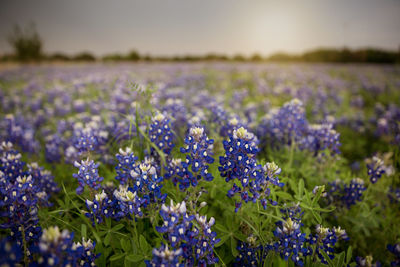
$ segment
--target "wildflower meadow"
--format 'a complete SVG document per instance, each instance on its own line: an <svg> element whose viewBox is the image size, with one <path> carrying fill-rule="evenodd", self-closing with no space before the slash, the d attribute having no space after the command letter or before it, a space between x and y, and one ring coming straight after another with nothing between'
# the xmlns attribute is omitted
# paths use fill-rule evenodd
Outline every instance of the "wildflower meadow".
<svg viewBox="0 0 400 267"><path fill-rule="evenodd" d="M330 266L400 266L400 69L398 65L302 64L202 62L196 63L76 64L34 65L0 70L0 266Z"/></svg>

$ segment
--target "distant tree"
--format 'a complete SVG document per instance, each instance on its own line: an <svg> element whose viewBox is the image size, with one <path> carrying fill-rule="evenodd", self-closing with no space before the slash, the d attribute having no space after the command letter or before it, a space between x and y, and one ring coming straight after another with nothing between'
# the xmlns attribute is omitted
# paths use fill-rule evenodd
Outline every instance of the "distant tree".
<svg viewBox="0 0 400 267"><path fill-rule="evenodd" d="M96 57L92 54L88 52L82 52L78 54L73 57L73 60L80 61L95 61L96 59Z"/></svg>
<svg viewBox="0 0 400 267"><path fill-rule="evenodd" d="M262 61L263 59L261 55L257 53L256 53L252 55L250 59L251 61L255 61L259 62L257 61Z"/></svg>
<svg viewBox="0 0 400 267"><path fill-rule="evenodd" d="M63 53L53 53L55 54L50 55L47 57L49 60L58 61L68 61L72 59L67 55Z"/></svg>
<svg viewBox="0 0 400 267"><path fill-rule="evenodd" d="M132 51L128 53L127 58L127 60L134 61L136 61L140 60L140 55L136 50L132 50Z"/></svg>
<svg viewBox="0 0 400 267"><path fill-rule="evenodd" d="M25 61L38 60L42 58L42 49L43 43L41 38L37 32L36 28L34 23L30 23L25 29L21 29L20 25L15 25L13 29L8 38L8 41L12 47L13 47L16 59L20 61Z"/></svg>
<svg viewBox="0 0 400 267"><path fill-rule="evenodd" d="M106 55L101 59L104 61L122 61L127 59L122 55L117 53L113 53L115 54L110 54Z"/></svg>
<svg viewBox="0 0 400 267"><path fill-rule="evenodd" d="M234 55L233 60L236 61L245 61L246 59L243 55L239 54L235 54L237 55Z"/></svg>

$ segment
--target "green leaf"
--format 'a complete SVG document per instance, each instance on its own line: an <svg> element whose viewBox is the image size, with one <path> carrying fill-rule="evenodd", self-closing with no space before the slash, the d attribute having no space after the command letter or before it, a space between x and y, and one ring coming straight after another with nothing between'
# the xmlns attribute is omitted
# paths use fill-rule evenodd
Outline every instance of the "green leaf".
<svg viewBox="0 0 400 267"><path fill-rule="evenodd" d="M224 225L220 224L216 223L218 224L215 224L215 228L219 231L226 233L230 233L228 229L226 229L226 228Z"/></svg>
<svg viewBox="0 0 400 267"><path fill-rule="evenodd" d="M236 248L237 246L237 242L232 236L231 238L231 251L233 256L235 257L239 255L239 253Z"/></svg>
<svg viewBox="0 0 400 267"><path fill-rule="evenodd" d="M112 262L112 261L116 261L124 257L126 255L123 253L121 254L116 254L112 256L111 256L109 260Z"/></svg>
<svg viewBox="0 0 400 267"><path fill-rule="evenodd" d="M121 248L126 252L130 251L131 247L130 240L123 238L120 240Z"/></svg>
<svg viewBox="0 0 400 267"><path fill-rule="evenodd" d="M143 235L140 235L139 242L140 248L142 249L143 253L147 254L148 253L150 252L152 248L151 247L148 243L146 239Z"/></svg>
<svg viewBox="0 0 400 267"><path fill-rule="evenodd" d="M104 239L104 243L107 247L110 243L111 239L111 233L108 233Z"/></svg>
<svg viewBox="0 0 400 267"><path fill-rule="evenodd" d="M84 224L82 224L81 227L81 236L85 238L87 238L87 226Z"/></svg>
<svg viewBox="0 0 400 267"><path fill-rule="evenodd" d="M322 223L322 219L319 213L311 209L311 211L318 224L321 224Z"/></svg>
<svg viewBox="0 0 400 267"><path fill-rule="evenodd" d="M346 258L346 262L348 265L351 261L352 255L352 248L350 245L347 250Z"/></svg>
<svg viewBox="0 0 400 267"><path fill-rule="evenodd" d="M343 253L340 253L336 260L336 267L340 267L344 266L345 256L345 252L341 252Z"/></svg>
<svg viewBox="0 0 400 267"><path fill-rule="evenodd" d="M105 220L107 228L110 229L111 227L111 219L110 218L106 218Z"/></svg>
<svg viewBox="0 0 400 267"><path fill-rule="evenodd" d="M114 232L116 232L124 227L124 224L118 224L114 226L111 230Z"/></svg>
<svg viewBox="0 0 400 267"><path fill-rule="evenodd" d="M215 247L218 247L224 244L227 240L228 238L229 240L230 235L225 235L220 238L221 239L216 245L215 243Z"/></svg>
<svg viewBox="0 0 400 267"><path fill-rule="evenodd" d="M302 199L304 191L304 180L302 179L300 179L298 185L298 195L299 199Z"/></svg>
<svg viewBox="0 0 400 267"><path fill-rule="evenodd" d="M286 192L281 191L277 191L276 193L275 191L276 197L277 195L280 199L285 200L291 200L293 199L292 195Z"/></svg>
<svg viewBox="0 0 400 267"><path fill-rule="evenodd" d="M143 260L144 258L144 256L139 254L131 254L127 256L126 255L126 260L132 262L138 262Z"/></svg>
<svg viewBox="0 0 400 267"><path fill-rule="evenodd" d="M275 219L279 221L283 219L277 216L272 214L273 213L268 213L264 211L261 211L260 209L259 213L262 214L266 215Z"/></svg>

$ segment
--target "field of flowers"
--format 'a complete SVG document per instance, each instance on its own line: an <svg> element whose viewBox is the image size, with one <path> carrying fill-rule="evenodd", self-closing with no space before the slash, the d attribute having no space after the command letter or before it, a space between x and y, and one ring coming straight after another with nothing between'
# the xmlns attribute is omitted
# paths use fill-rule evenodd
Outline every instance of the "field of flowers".
<svg viewBox="0 0 400 267"><path fill-rule="evenodd" d="M396 66L373 66L292 64L288 65L234 63L140 63L132 65L95 65L28 66L0 71L0 207L1 217L0 266L208 266L400 266L400 68Z"/></svg>

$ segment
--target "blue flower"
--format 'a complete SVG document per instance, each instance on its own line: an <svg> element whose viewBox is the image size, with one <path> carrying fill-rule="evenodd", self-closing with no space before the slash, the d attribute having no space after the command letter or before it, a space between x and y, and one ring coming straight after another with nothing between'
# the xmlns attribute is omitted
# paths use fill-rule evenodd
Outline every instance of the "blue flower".
<svg viewBox="0 0 400 267"><path fill-rule="evenodd" d="M88 127L85 127L87 128L75 130L74 132L75 136L74 145L77 150L81 153L92 151L96 149L99 144L98 138L97 137L92 129Z"/></svg>
<svg viewBox="0 0 400 267"><path fill-rule="evenodd" d="M88 200L85 200L87 208L91 211L85 214L85 215L92 220L93 224L97 223L98 224L103 222L103 218L107 218L115 216L115 212L114 201L108 197L108 196L104 191L104 190L100 193L96 194L93 200L92 201Z"/></svg>
<svg viewBox="0 0 400 267"><path fill-rule="evenodd" d="M278 241L273 244L273 248L274 248L276 252L280 253L281 257L286 261L290 258L297 265L302 266L304 265L303 258L311 253L310 249L306 245L306 234L301 232L300 229L301 223L297 222L290 217L284 221L280 221L276 223L278 228L273 232L274 236L278 238Z"/></svg>
<svg viewBox="0 0 400 267"><path fill-rule="evenodd" d="M234 266L241 267L243 266L248 267L256 267L263 263L264 260L267 253L267 251L263 251L263 246L261 245L256 245L254 241L255 241L254 237L250 236L252 237L247 238L247 242L243 242L239 241L239 243L236 249L238 250L239 254L236 258L235 261Z"/></svg>
<svg viewBox="0 0 400 267"><path fill-rule="evenodd" d="M0 253L3 257L0 257L0 265L3 266L17 266L21 261L23 257L23 251L22 247L15 242L10 241L8 238L3 238L0 242Z"/></svg>
<svg viewBox="0 0 400 267"><path fill-rule="evenodd" d="M170 119L160 113L159 113L152 118L152 123L150 126L149 135L152 142L162 151L167 155L169 155L174 145L172 142L173 140L173 136L172 132L170 128Z"/></svg>
<svg viewBox="0 0 400 267"><path fill-rule="evenodd" d="M280 168L274 163L268 163L263 167L257 163L255 157L258 151L257 142L254 135L246 130L245 128L241 127L241 128L234 130L228 141L224 141L223 143L225 151L225 155L220 157L220 167L218 168L222 177L225 177L225 182L234 181L232 187L227 194L229 197L233 197L237 194L240 195L240 201L235 203L235 213L242 206L242 202L255 202L259 199L264 209L267 207L267 201L273 204L277 204L270 199L268 199L270 192L270 185L284 186L279 182L278 175L280 172Z"/></svg>
<svg viewBox="0 0 400 267"><path fill-rule="evenodd" d="M323 264L328 264L325 258L320 251L322 250L328 255L330 259L334 259L335 255L334 256L335 251L334 248L336 244L339 239L347 240L349 239L347 235L345 230L341 229L340 227L336 228L334 227L332 231L328 228L322 227L321 225L317 225L316 230L316 235L311 235L310 233L309 242L311 244L316 244L315 251Z"/></svg>
<svg viewBox="0 0 400 267"><path fill-rule="evenodd" d="M385 172L384 165L384 161L379 158L375 156L367 163L368 174L370 178L370 180L373 184L377 182Z"/></svg>
<svg viewBox="0 0 400 267"><path fill-rule="evenodd" d="M186 204L184 201L175 205L174 205L171 199L171 205L167 206L163 204L160 211L160 214L164 222L162 226L157 226L156 230L163 234L164 239L168 241L171 246L175 250L181 249L185 266L193 266L196 260L199 266L204 266L207 264L214 264L218 262L218 258L215 257L213 250L214 246L221 240L216 238L216 232L212 231L211 228L215 222L214 218L211 218L208 222L206 216L201 216L198 214L192 215L188 215L186 209Z"/></svg>
<svg viewBox="0 0 400 267"><path fill-rule="evenodd" d="M340 207L345 207L349 209L352 206L356 204L356 202L361 201L362 194L366 189L365 185L363 180L359 178L353 178L348 185L341 180L337 180L329 184L330 188L327 194L327 198L329 202L334 204Z"/></svg>
<svg viewBox="0 0 400 267"><path fill-rule="evenodd" d="M73 174L73 177L77 179L79 185L77 189L76 190L77 194L82 194L82 193L86 184L88 186L92 189L97 190L99 189L101 185L100 184L103 180L104 178L99 176L98 172L98 168L99 164L95 164L93 160L91 160L87 159L86 161L76 162L74 164L75 167L79 168L79 170L77 174Z"/></svg>
<svg viewBox="0 0 400 267"><path fill-rule="evenodd" d="M152 203L164 203L165 199L167 195L161 193L163 177L158 175L156 170L155 163L152 159L146 159L133 169L130 173L131 178L133 186L133 190L142 200L142 205L145 207Z"/></svg>
<svg viewBox="0 0 400 267"><path fill-rule="evenodd" d="M153 257L151 261L145 261L147 267L157 267L161 266L170 267L183 267L184 265L182 262L182 248L175 249L171 250L169 250L168 246L162 243L161 242L161 247L157 249L155 248L154 247L153 252L152 251Z"/></svg>
<svg viewBox="0 0 400 267"><path fill-rule="evenodd" d="M211 181L214 177L212 175L208 170L210 164L214 162L214 160L211 155L212 155L212 148L214 140L208 138L203 127L195 127L190 129L189 133L185 139L185 147L181 147L181 152L186 154L186 161L182 163L182 167L178 173L179 179L178 177L179 187L181 190L185 190L191 186L197 186L199 180L202 178L207 181Z"/></svg>
<svg viewBox="0 0 400 267"><path fill-rule="evenodd" d="M391 266L400 266L400 243L398 243L391 245L392 244L388 244L387 247L388 251L392 253L395 257L395 259L391 262Z"/></svg>
<svg viewBox="0 0 400 267"><path fill-rule="evenodd" d="M296 98L286 103L278 110L271 110L264 118L260 124L257 131L257 135L261 138L264 143L267 142L274 147L278 147L285 145L290 145L294 142L298 143L307 131L307 126L308 124L305 115L303 104L300 100Z"/></svg>
<svg viewBox="0 0 400 267"><path fill-rule="evenodd" d="M306 135L299 141L299 145L301 149L306 149L313 152L316 155L321 151L328 149L332 155L340 153L339 147L341 146L339 139L340 134L336 132L333 128L332 124L315 124L313 125L309 125L307 131Z"/></svg>
<svg viewBox="0 0 400 267"><path fill-rule="evenodd" d="M132 181L132 178L130 174L132 170L133 170L137 167L137 163L138 157L134 156L134 155L130 148L126 148L125 150L119 149L119 154L116 155L117 160L119 164L115 167L117 174L115 178L115 179L119 181L120 184L125 185L123 184L128 184L128 181Z"/></svg>
<svg viewBox="0 0 400 267"><path fill-rule="evenodd" d="M89 240L85 241L83 238L82 243L73 243L73 236L75 235L67 230L60 231L58 227L56 226L44 230L39 242L40 254L37 262L37 266L93 266L94 261L99 255L93 254L95 244Z"/></svg>
<svg viewBox="0 0 400 267"><path fill-rule="evenodd" d="M114 191L113 195L115 198L115 207L113 210L113 215L115 219L120 219L126 217L130 217L131 215L140 217L144 215L141 209L142 203L143 202L134 190L126 185L120 185L118 189Z"/></svg>

